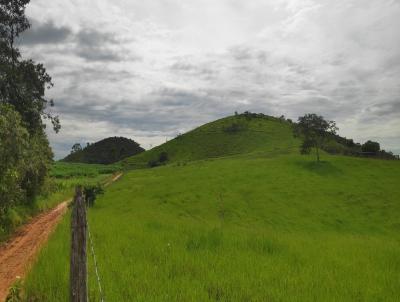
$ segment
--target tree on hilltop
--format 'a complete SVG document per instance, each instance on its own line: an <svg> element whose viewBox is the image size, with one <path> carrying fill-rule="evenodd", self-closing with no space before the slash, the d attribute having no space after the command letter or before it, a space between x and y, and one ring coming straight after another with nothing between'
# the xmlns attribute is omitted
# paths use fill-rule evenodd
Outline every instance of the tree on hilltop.
<svg viewBox="0 0 400 302"><path fill-rule="evenodd" d="M380 144L378 142L374 142L374 141L369 140L361 146L362 153L363 152L369 153L373 153L375 154L379 152L380 150Z"/></svg>
<svg viewBox="0 0 400 302"><path fill-rule="evenodd" d="M334 121L326 121L323 117L313 113L311 114L307 114L302 117L298 117L298 122L294 128L294 132L295 136L304 139L300 150L301 154L309 154L313 148L315 149L317 161L320 162L320 156L319 151L326 141L330 135L335 134L338 129Z"/></svg>
<svg viewBox="0 0 400 302"><path fill-rule="evenodd" d="M72 146L71 150L71 154L81 151L82 151L82 147L80 143L76 143Z"/></svg>

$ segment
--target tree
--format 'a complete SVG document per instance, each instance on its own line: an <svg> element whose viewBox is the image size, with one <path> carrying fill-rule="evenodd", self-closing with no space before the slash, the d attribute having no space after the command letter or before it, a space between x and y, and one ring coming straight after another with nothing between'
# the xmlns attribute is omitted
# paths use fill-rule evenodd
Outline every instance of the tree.
<svg viewBox="0 0 400 302"><path fill-rule="evenodd" d="M379 152L380 150L380 144L377 142L371 141L369 140L361 146L362 153L363 152L373 153L375 154Z"/></svg>
<svg viewBox="0 0 400 302"><path fill-rule="evenodd" d="M60 122L58 116L53 116L50 112L46 111L47 105L54 106L54 101L45 99L45 91L53 86L51 78L42 64L37 64L32 60L22 60L20 52L15 46L15 42L22 32L29 28L30 25L25 15L25 7L31 0L0 0L0 102L12 104L17 112L18 111L30 134L38 131L45 126L41 118L49 119L53 125L53 129L58 132L60 128Z"/></svg>
<svg viewBox="0 0 400 302"><path fill-rule="evenodd" d="M298 122L294 128L294 133L296 137L301 137L303 140L300 150L302 154L306 154L310 153L311 149L315 148L317 160L319 163L320 159L319 151L326 141L330 135L335 134L338 129L334 121L327 121L321 116L319 116L313 113L314 114L307 114L302 117L298 117Z"/></svg>
<svg viewBox="0 0 400 302"><path fill-rule="evenodd" d="M71 154L81 151L82 151L82 147L80 143L76 143L72 146L71 150Z"/></svg>
<svg viewBox="0 0 400 302"><path fill-rule="evenodd" d="M23 191L20 185L24 176L25 168L25 160L24 151L27 149L29 136L27 131L22 125L21 117L10 105L0 104L0 188L0 220L1 220L9 206L18 202L23 196Z"/></svg>
<svg viewBox="0 0 400 302"><path fill-rule="evenodd" d="M53 106L53 101L45 99L45 91L52 86L51 79L42 64L37 64L31 60L23 60L15 42L22 32L31 27L25 15L25 8L30 0L0 0L0 230L7 225L5 217L8 210L18 204L27 204L32 205L36 197L41 191L49 170L53 155L44 129L45 125L43 119L50 119L56 132L60 129L60 124L57 116L52 116L46 109L47 105Z"/></svg>
<svg viewBox="0 0 400 302"><path fill-rule="evenodd" d="M39 192L46 178L50 163L53 156L46 136L43 131L30 135L24 126L20 115L10 104L0 104L0 202L0 220L8 208L19 203L31 203Z"/></svg>

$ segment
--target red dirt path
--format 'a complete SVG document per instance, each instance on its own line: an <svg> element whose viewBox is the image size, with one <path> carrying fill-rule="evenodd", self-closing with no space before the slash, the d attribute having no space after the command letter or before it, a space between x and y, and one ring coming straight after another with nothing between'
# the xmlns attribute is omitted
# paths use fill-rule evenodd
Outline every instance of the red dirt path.
<svg viewBox="0 0 400 302"><path fill-rule="evenodd" d="M72 199L60 203L60 204L54 208L38 215L17 230L12 238L0 246L0 301L5 301L9 289L18 277L24 278L40 249L44 245L62 217L66 213L68 204ZM107 186L121 177L122 173L114 176L105 186Z"/></svg>

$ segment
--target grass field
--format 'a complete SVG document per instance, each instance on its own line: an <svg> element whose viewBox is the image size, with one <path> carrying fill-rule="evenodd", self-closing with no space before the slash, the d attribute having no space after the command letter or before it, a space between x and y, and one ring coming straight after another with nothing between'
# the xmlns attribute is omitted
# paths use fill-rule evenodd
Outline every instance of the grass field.
<svg viewBox="0 0 400 302"><path fill-rule="evenodd" d="M196 161L182 165L177 163L159 168L132 171L124 175L121 180L110 186L89 211L89 224L93 235L106 301L398 301L400 294L400 185L400 162L323 155L324 162L316 164L312 157L293 154L277 155L272 152L259 153L221 159ZM39 301L68 301L69 233L69 221L67 216L46 246L25 282L26 295ZM98 301L98 293L93 270L93 263L89 261L90 301Z"/></svg>
<svg viewBox="0 0 400 302"><path fill-rule="evenodd" d="M105 181L120 168L112 165L101 165L55 162L52 167L48 186L46 194L42 194L36 202L37 208L41 210L54 207L58 203L72 196L76 185L85 185L101 183Z"/></svg>

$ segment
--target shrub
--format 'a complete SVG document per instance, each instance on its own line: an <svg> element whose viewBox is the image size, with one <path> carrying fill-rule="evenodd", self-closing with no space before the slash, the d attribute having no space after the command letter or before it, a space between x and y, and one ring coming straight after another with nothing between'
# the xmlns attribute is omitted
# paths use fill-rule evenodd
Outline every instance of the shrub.
<svg viewBox="0 0 400 302"><path fill-rule="evenodd" d="M380 150L380 144L378 142L374 142L369 140L361 146L362 152L375 153L375 154L379 152Z"/></svg>
<svg viewBox="0 0 400 302"><path fill-rule="evenodd" d="M151 168L159 166L164 164L168 161L169 157L167 152L164 151L160 153L157 159L150 160L148 163L148 166Z"/></svg>
<svg viewBox="0 0 400 302"><path fill-rule="evenodd" d="M92 207L93 206L98 195L103 194L104 192L104 188L99 184L95 185L90 185L84 186L83 191L85 198L86 203L88 207Z"/></svg>
<svg viewBox="0 0 400 302"><path fill-rule="evenodd" d="M160 153L159 158L159 162L162 163L166 163L164 162L168 161L168 156L167 152L164 151Z"/></svg>
<svg viewBox="0 0 400 302"><path fill-rule="evenodd" d="M223 129L225 133L226 132L232 134L237 133L244 130L245 128L245 126L241 124L237 123L233 123Z"/></svg>

